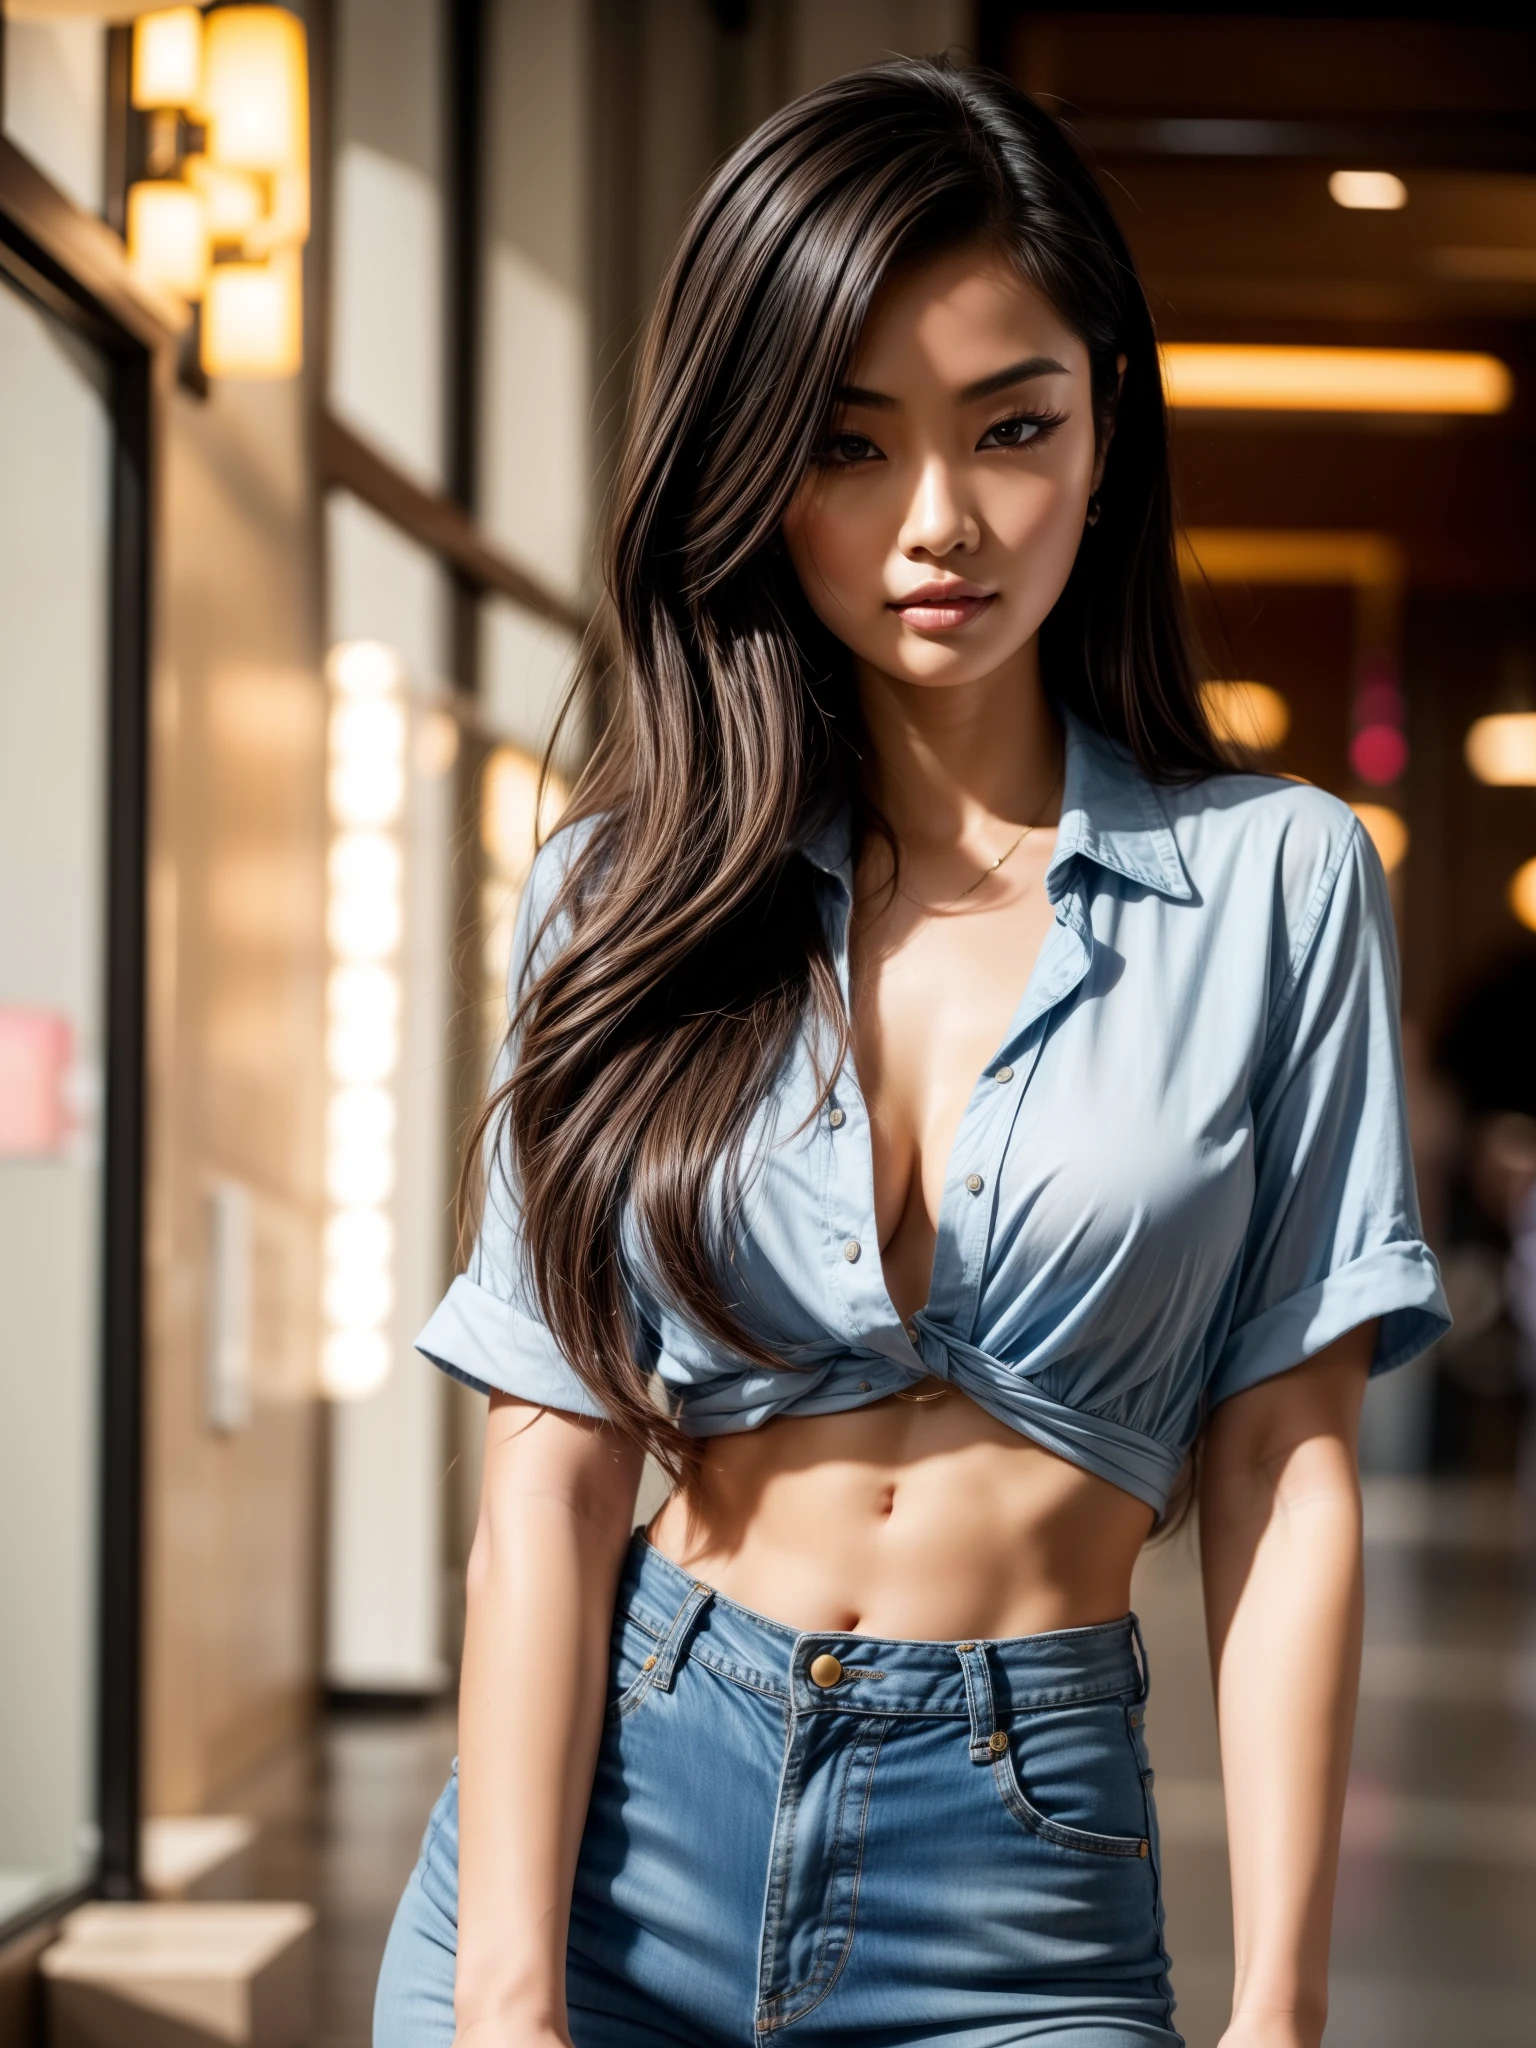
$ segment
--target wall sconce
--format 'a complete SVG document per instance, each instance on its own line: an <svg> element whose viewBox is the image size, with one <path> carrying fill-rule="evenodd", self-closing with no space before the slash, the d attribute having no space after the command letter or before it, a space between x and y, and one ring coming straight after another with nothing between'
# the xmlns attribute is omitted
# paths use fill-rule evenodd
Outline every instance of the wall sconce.
<svg viewBox="0 0 1536 2048"><path fill-rule="evenodd" d="M199 361L209 377L279 378L296 374L302 364L302 286L298 254L310 229L307 44L303 24L283 6L221 5L205 16L197 7L171 7L141 16L134 26L132 100L149 118L148 170L128 194L129 259L145 279L203 307Z"/></svg>

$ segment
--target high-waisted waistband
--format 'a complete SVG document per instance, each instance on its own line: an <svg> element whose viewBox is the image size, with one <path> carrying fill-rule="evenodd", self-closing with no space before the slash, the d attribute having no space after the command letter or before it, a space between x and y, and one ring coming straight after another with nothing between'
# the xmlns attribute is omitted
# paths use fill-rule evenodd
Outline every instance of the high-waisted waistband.
<svg viewBox="0 0 1536 2048"><path fill-rule="evenodd" d="M738 1684L793 1705L796 1715L817 1712L967 1718L980 1744L1011 1714L1094 1699L1145 1695L1146 1655L1135 1615L1100 1625L987 1641L888 1640L851 1632L798 1630L743 1607L682 1570L637 1533L624 1568L616 1612L655 1640L649 1685L668 1690L680 1664L689 1657Z"/></svg>

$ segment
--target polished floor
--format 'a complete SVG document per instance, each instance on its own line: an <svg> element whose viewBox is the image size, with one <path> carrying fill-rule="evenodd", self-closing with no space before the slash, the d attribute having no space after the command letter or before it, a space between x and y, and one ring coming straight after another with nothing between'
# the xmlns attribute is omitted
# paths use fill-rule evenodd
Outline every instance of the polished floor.
<svg viewBox="0 0 1536 2048"><path fill-rule="evenodd" d="M1527 2048L1536 2038L1536 1582L1509 1495L1496 1490L1373 1481L1367 1497L1367 1648L1336 1923L1328 2048ZM453 1753L452 1714L436 1710L333 1714L309 1744L243 1787L241 1805L263 1822L258 1880L263 1895L309 1898L321 1914L316 2048L366 2048L373 1980L395 1898L414 1858L421 1826ZM1220 1790L1192 1539L1147 1553L1135 1596L1147 1631L1155 1684L1149 1722L1163 1832L1169 1929L1181 2024L1191 2048L1216 2048L1230 1992L1230 1931Z"/></svg>

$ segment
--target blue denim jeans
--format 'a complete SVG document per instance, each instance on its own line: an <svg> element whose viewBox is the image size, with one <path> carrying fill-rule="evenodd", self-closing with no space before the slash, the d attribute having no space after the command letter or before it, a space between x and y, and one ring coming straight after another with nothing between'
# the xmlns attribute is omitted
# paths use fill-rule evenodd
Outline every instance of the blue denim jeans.
<svg viewBox="0 0 1536 2048"><path fill-rule="evenodd" d="M694 1581L637 1537L617 1597L606 1721L574 1887L567 1970L570 2031L577 2048L741 2048L783 2031L798 2044L970 2048L1178 2047L1163 1943L1156 1828L1143 1732L1144 1668L1135 1620L999 1641L944 1643L797 1631L753 1613ZM377 1993L374 2048L450 2048L457 1897L457 1775L440 1797L391 1932Z"/></svg>

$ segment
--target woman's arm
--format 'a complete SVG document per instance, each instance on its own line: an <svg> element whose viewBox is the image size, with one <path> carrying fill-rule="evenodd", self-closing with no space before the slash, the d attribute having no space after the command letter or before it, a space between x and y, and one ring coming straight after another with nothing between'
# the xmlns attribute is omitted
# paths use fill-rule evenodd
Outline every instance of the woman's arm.
<svg viewBox="0 0 1536 2048"><path fill-rule="evenodd" d="M467 1573L467 1614L459 1710L459 1919L455 2008L459 2043L522 2044L566 2042L565 1949L574 1871L601 1733L609 1640L618 1575L631 1529L641 1458L606 1425L493 1393L488 1422L480 1515Z"/></svg>
<svg viewBox="0 0 1536 2048"><path fill-rule="evenodd" d="M1201 1548L1209 1644L1216 1687L1229 1836L1236 1964L1233 2015L1222 2048L1318 2048L1326 2019L1328 1951L1339 1841L1359 1675L1362 1605L1358 1422L1377 1327L1358 1327L1308 1362L1221 1403L1210 1422L1200 1490Z"/></svg>

